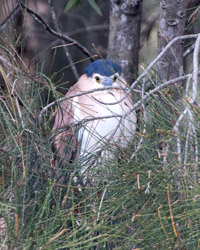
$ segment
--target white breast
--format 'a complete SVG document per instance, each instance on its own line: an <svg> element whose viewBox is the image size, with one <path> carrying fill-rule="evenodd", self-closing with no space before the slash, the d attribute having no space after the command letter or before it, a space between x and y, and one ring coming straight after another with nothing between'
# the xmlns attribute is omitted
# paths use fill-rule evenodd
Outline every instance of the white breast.
<svg viewBox="0 0 200 250"><path fill-rule="evenodd" d="M80 102L79 104L77 99L74 99L73 103L74 111L74 118L76 121L80 121L88 116L89 119L98 117L114 115L113 116L119 115L121 117L116 117L104 119L99 119L88 122L80 130L78 134L78 138L81 142L80 153L81 156L85 156L92 153L93 154L100 151L108 151L108 147L115 147L115 145L122 147L126 147L128 143L132 138L135 128L135 120L131 120L130 116L122 117L131 109L122 102L114 105L105 105L100 102L107 103L113 103L122 98L120 94L115 91L109 91L105 92L96 94L94 99L92 95L88 97L88 110L85 106L83 107ZM82 110L85 109L85 112ZM86 112L88 113L86 116ZM97 99L100 101L98 102Z"/></svg>

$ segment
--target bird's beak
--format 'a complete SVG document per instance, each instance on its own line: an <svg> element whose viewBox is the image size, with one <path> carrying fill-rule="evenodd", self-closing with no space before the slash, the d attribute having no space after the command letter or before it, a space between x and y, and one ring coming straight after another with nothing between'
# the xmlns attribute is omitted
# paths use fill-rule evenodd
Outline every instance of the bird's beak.
<svg viewBox="0 0 200 250"><path fill-rule="evenodd" d="M109 77L105 77L102 82L102 83L105 87L112 86L113 82L113 80Z"/></svg>

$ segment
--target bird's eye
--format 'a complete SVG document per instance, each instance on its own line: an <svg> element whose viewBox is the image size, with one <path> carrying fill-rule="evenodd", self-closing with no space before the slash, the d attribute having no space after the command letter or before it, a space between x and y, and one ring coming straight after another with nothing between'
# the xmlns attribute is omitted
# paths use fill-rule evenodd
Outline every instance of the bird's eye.
<svg viewBox="0 0 200 250"><path fill-rule="evenodd" d="M113 78L113 82L116 82L117 78L117 76L116 74Z"/></svg>
<svg viewBox="0 0 200 250"><path fill-rule="evenodd" d="M101 80L99 76L95 76L95 79L98 84L99 82L100 84Z"/></svg>

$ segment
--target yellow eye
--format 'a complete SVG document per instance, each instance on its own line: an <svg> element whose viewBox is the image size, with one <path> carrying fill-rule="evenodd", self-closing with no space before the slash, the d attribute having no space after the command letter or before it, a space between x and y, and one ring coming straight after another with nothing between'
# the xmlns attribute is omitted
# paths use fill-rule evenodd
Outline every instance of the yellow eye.
<svg viewBox="0 0 200 250"><path fill-rule="evenodd" d="M95 76L95 79L98 84L99 82L100 84L101 80L99 76Z"/></svg>
<svg viewBox="0 0 200 250"><path fill-rule="evenodd" d="M113 82L116 82L117 78L117 76L116 74L113 78Z"/></svg>

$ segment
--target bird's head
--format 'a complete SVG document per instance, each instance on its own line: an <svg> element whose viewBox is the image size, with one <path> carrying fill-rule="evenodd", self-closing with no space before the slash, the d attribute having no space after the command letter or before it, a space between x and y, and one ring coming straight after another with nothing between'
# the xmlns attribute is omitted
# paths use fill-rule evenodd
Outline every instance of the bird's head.
<svg viewBox="0 0 200 250"><path fill-rule="evenodd" d="M96 85L96 83L103 87L110 87L115 86L116 83L122 72L121 67L117 64L109 60L105 59L99 59L89 64L84 70L84 72L88 78L92 78L93 81Z"/></svg>

